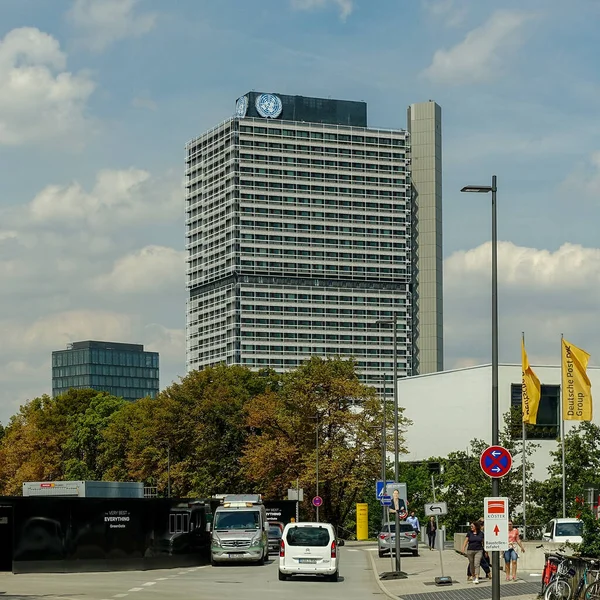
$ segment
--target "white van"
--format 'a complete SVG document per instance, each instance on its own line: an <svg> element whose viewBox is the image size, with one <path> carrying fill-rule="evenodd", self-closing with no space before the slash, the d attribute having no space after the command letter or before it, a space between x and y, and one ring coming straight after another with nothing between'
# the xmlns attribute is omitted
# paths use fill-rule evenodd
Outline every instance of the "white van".
<svg viewBox="0 0 600 600"><path fill-rule="evenodd" d="M554 518L545 526L542 537L543 541L562 543L578 544L582 543L583 527L583 523L580 519L574 518Z"/></svg>
<svg viewBox="0 0 600 600"><path fill-rule="evenodd" d="M281 540L279 564L279 579L284 580L293 575L322 575L331 581L337 581L339 573L339 547L344 545L343 540L337 540L334 528L330 523L299 522L286 524Z"/></svg>

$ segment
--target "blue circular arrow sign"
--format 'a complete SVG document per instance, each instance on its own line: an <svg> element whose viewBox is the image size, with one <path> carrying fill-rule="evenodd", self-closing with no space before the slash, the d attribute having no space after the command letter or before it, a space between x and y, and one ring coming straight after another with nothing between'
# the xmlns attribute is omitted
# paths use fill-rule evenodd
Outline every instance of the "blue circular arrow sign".
<svg viewBox="0 0 600 600"><path fill-rule="evenodd" d="M512 457L510 453L506 448L499 446L491 446L482 452L480 459L480 465L485 474L493 478L499 478L504 476L511 470L512 464Z"/></svg>

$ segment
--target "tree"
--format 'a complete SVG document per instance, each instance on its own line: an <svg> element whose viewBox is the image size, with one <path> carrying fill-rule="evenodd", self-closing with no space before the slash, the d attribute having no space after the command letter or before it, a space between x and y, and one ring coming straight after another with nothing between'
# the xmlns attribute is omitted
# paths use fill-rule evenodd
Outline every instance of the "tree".
<svg viewBox="0 0 600 600"><path fill-rule="evenodd" d="M584 497L586 488L600 489L600 427L592 422L583 421L567 433L565 439L566 516L575 516L581 510L575 499ZM533 487L534 497L540 509L540 517L543 522L562 514L562 445L558 439L556 449L550 453L554 460L549 467L549 479L543 482L537 482Z"/></svg>
<svg viewBox="0 0 600 600"><path fill-rule="evenodd" d="M313 513L308 501L316 494L316 480L317 438L319 447L319 495L324 499L320 514L322 519L343 526L366 489L373 485L374 477L381 469L382 404L374 389L361 383L356 373L356 362L351 359L313 357L294 371L283 375L281 389L270 391L255 398L247 404L247 424L253 432L247 441L242 461L243 473L254 485L255 490L263 493L269 498L282 498L291 483L299 479L300 485L305 491L305 511ZM400 425L404 428L409 422L401 416ZM401 453L405 451L401 436Z"/></svg>
<svg viewBox="0 0 600 600"><path fill-rule="evenodd" d="M4 494L20 494L22 490L22 482L29 481L60 480L65 478L65 465L70 456L69 443L80 415L85 413L93 399L104 394L90 389L72 389L54 398L45 395L33 399L21 406L19 412L11 418L0 443L0 483Z"/></svg>
<svg viewBox="0 0 600 600"><path fill-rule="evenodd" d="M156 399L144 399L126 406L107 427L101 460L106 477L117 479L131 479L147 482L153 479L164 494L167 488L168 463L170 459L170 475L173 495L206 497L216 493L240 493L248 490L248 484L240 473L240 460L248 432L245 419L245 405L254 397L278 386L279 376L270 371L253 372L245 367L219 365L190 373L179 382L173 384L161 392Z"/></svg>

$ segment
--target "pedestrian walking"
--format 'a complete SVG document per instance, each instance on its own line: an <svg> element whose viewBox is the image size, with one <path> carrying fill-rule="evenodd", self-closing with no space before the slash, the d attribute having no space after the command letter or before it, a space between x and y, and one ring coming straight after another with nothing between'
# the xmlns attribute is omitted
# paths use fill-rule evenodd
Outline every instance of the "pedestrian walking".
<svg viewBox="0 0 600 600"><path fill-rule="evenodd" d="M506 581L516 581L517 563L518 558L517 549L517 545L524 554L525 549L520 539L519 529L515 528L512 521L509 521L508 526L508 534L509 548L504 552L505 566Z"/></svg>
<svg viewBox="0 0 600 600"><path fill-rule="evenodd" d="M484 534L481 530L480 523L477 521L473 521L470 526L470 531L466 534L462 550L466 555L469 561L470 572L473 576L473 584L479 584L479 577L481 560L483 553Z"/></svg>
<svg viewBox="0 0 600 600"><path fill-rule="evenodd" d="M420 524L418 518L416 516L414 511L411 511L410 516L407 517L406 520L413 528L413 530L418 534L416 535L420 534Z"/></svg>
<svg viewBox="0 0 600 600"><path fill-rule="evenodd" d="M437 527L436 520L435 522L435 517L431 516L426 526L426 532L428 539L429 546L430 550L434 550L435 546Z"/></svg>

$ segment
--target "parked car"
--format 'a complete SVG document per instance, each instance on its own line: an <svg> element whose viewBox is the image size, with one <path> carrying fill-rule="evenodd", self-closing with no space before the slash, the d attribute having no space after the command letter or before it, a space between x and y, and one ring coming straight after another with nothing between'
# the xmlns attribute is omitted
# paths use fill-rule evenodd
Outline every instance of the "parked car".
<svg viewBox="0 0 600 600"><path fill-rule="evenodd" d="M582 543L583 527L583 523L580 519L574 518L554 518L545 527L542 536L543 541L562 543L567 543L577 544Z"/></svg>
<svg viewBox="0 0 600 600"><path fill-rule="evenodd" d="M293 575L319 575L324 576L331 581L337 581L339 573L339 547L344 545L344 540L337 540L334 527L330 523L300 522L286 524L280 544L279 573L279 579L284 580Z"/></svg>
<svg viewBox="0 0 600 600"><path fill-rule="evenodd" d="M275 553L279 552L282 535L282 530L279 525L274 523L270 523L269 526L268 537L268 541L269 553Z"/></svg>
<svg viewBox="0 0 600 600"><path fill-rule="evenodd" d="M269 521L269 525L272 526L278 526L282 534L286 524L280 521Z"/></svg>
<svg viewBox="0 0 600 600"><path fill-rule="evenodd" d="M395 553L395 528L396 526L394 522L384 523L381 531L378 536L378 552L380 558L391 552ZM418 541L417 534L409 523L404 522L400 522L399 526L400 542L400 550L410 552L415 556L418 556Z"/></svg>

